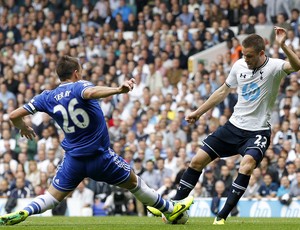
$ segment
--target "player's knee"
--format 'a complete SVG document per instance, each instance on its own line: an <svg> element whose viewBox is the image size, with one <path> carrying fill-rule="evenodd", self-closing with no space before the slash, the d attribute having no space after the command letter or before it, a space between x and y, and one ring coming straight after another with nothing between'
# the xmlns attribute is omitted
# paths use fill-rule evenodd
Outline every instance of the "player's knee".
<svg viewBox="0 0 300 230"><path fill-rule="evenodd" d="M206 154L199 154L199 153L194 157L193 158L190 164L190 167L198 171L201 171L205 166L211 162L211 158L205 153Z"/></svg>
<svg viewBox="0 0 300 230"><path fill-rule="evenodd" d="M239 173L241 173L245 175L251 175L253 171L256 166L256 161L253 159L249 159L241 163L239 171Z"/></svg>
<svg viewBox="0 0 300 230"><path fill-rule="evenodd" d="M239 172L240 173L244 174L245 175L251 175L253 171L254 168L250 165L245 165L244 167L240 167Z"/></svg>

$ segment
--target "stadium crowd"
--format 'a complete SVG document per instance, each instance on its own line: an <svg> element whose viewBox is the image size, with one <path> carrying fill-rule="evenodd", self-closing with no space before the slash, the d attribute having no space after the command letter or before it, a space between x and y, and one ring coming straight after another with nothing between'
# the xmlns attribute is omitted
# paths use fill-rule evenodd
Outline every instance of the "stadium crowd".
<svg viewBox="0 0 300 230"><path fill-rule="evenodd" d="M56 168L63 158L64 152L60 145L64 135L48 115L40 113L26 118L26 122L32 125L37 135L36 140L28 140L20 136L17 130L13 128L8 118L9 113L43 91L55 88L59 83L55 72L56 62L61 55L78 57L83 67L82 77L98 85L117 86L126 79L135 78L136 86L130 94L115 95L99 101L106 118L113 149L125 159L149 186L157 190L165 197L171 199L181 176L205 137L225 123L231 114L237 99L234 91L220 104L200 118L195 126L188 125L184 118L186 114L199 106L224 82L233 63L241 57L241 47L238 35L255 33L255 25L280 25L288 30L287 42L300 57L300 26L299 1L275 0L173 0L169 1L115 0L0 0L0 149L0 197L23 198L43 194L54 176ZM272 142L263 160L254 172L244 198L262 197L283 199L286 195L300 199L300 101L299 97L300 73L291 73L283 82L272 116ZM106 184L86 179L71 196L81 200L83 208L91 208L94 215L120 214L137 215L146 215L145 208L125 191L111 187ZM193 192L194 197L213 197L213 199L225 196L235 177L240 159L239 155L233 158L216 160L207 167ZM198 64L196 73L188 71L188 57L222 42L227 42L228 50L207 66L202 63ZM269 57L286 59L271 35L267 40ZM53 214L64 214L66 202L55 210ZM232 25L238 27L236 34L231 29Z"/></svg>

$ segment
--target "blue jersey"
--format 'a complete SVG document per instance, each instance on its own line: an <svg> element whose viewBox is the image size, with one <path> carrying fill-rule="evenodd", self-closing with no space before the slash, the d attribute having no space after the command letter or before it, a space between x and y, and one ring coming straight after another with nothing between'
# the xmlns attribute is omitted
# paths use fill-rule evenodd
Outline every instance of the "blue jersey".
<svg viewBox="0 0 300 230"><path fill-rule="evenodd" d="M65 151L69 154L76 157L81 156L93 155L99 150L103 152L109 148L110 142L107 128L103 113L97 100L93 99L88 100L83 98L84 89L95 86L91 82L82 80L75 82L60 84L55 90L47 90L36 96L27 104L23 106L29 113L33 114L38 111L47 113L55 120L64 132L65 137L61 144Z"/></svg>

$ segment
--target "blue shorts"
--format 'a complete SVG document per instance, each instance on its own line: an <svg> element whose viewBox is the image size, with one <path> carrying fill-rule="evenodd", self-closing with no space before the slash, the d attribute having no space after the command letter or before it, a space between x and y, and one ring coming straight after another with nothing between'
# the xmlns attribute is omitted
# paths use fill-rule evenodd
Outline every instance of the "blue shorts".
<svg viewBox="0 0 300 230"><path fill-rule="evenodd" d="M127 181L130 175L131 168L124 160L111 149L104 152L99 152L92 156L82 157L72 157L66 152L63 160L59 166L58 166L56 174L52 181L52 185L58 190L64 192L73 191L84 178L88 177L96 181L100 181L108 183L108 184L117 185Z"/></svg>
<svg viewBox="0 0 300 230"><path fill-rule="evenodd" d="M265 152L269 146L270 142L271 130L249 131L238 128L232 124L228 121L224 126L219 127L216 131L211 134L205 139L203 141L204 145L202 149L209 154L212 160L218 157L228 157L239 154L243 156L246 154L250 154L256 161L258 165L264 156Z"/></svg>

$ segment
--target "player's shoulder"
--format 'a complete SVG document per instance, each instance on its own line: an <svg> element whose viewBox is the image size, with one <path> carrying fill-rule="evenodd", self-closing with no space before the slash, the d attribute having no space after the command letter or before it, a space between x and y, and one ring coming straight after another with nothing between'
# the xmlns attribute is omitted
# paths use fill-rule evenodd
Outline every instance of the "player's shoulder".
<svg viewBox="0 0 300 230"><path fill-rule="evenodd" d="M52 94L50 93L54 90L44 90L38 95L36 96L42 97L46 97L50 94Z"/></svg>
<svg viewBox="0 0 300 230"><path fill-rule="evenodd" d="M90 86L94 86L95 85L91 82L86 80L80 80L74 83L77 85L80 85L84 87Z"/></svg>
<svg viewBox="0 0 300 230"><path fill-rule="evenodd" d="M241 58L237 60L234 64L236 66L245 66L246 64L245 59L243 58Z"/></svg>
<svg viewBox="0 0 300 230"><path fill-rule="evenodd" d="M268 61L267 65L268 64L271 65L275 65L275 66L279 64L280 63L285 63L286 61L282 59L276 58L270 58L269 56Z"/></svg>
<svg viewBox="0 0 300 230"><path fill-rule="evenodd" d="M242 58L238 60L233 64L232 69L234 71L239 71L243 70L248 69L247 66L247 65L244 59Z"/></svg>

